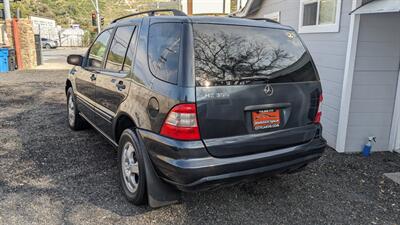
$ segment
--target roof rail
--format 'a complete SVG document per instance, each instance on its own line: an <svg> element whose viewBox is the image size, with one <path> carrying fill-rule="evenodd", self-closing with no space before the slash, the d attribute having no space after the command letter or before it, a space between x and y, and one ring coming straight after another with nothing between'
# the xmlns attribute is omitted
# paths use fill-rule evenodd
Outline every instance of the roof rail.
<svg viewBox="0 0 400 225"><path fill-rule="evenodd" d="M123 19L139 15L146 14L149 16L155 16L155 13L158 12L172 12L174 16L188 16L185 13L179 10L173 9L159 9L155 10L152 10L135 13L124 16L116 19L111 22L112 23L114 23L122 19Z"/></svg>

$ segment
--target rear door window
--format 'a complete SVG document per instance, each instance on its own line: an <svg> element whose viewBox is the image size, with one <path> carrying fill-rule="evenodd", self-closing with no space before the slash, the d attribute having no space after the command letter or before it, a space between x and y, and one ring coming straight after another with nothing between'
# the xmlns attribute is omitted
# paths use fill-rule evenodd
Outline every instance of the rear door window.
<svg viewBox="0 0 400 225"><path fill-rule="evenodd" d="M122 70L126 72L130 71L134 60L136 48L137 43L138 27L134 27L136 28L133 31L133 33L131 39L125 59L123 68Z"/></svg>
<svg viewBox="0 0 400 225"><path fill-rule="evenodd" d="M103 62L106 54L107 46L109 40L111 36L112 30L106 30L98 36L98 37L90 49L88 56L88 58L87 67L99 69L102 68Z"/></svg>
<svg viewBox="0 0 400 225"><path fill-rule="evenodd" d="M256 81L275 83L296 82L312 81L319 80L315 70L311 58L296 33L288 30L276 29L269 28L225 25L197 24L194 27L195 63L196 85L201 86L236 85L250 84Z"/></svg>
<svg viewBox="0 0 400 225"><path fill-rule="evenodd" d="M150 26L148 49L149 64L151 72L158 78L165 81L176 84L177 82L179 63L180 50L182 30L182 24L178 23L157 23Z"/></svg>
<svg viewBox="0 0 400 225"><path fill-rule="evenodd" d="M122 71L128 72L130 70L132 62L134 43L134 36L135 26L125 26L123 27L119 27L116 31L111 45L106 64L106 69L108 70L117 72Z"/></svg>

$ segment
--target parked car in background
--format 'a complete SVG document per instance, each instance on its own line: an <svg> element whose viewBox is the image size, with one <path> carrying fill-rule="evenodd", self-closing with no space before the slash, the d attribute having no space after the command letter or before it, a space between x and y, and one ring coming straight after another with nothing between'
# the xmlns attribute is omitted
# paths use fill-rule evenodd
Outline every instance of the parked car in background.
<svg viewBox="0 0 400 225"><path fill-rule="evenodd" d="M51 40L46 38L41 38L42 48L49 49L53 49L58 47L59 45L58 46L58 41Z"/></svg>
<svg viewBox="0 0 400 225"><path fill-rule="evenodd" d="M155 16L155 11L147 12L150 16L141 18L122 18L114 22L100 34L84 56L70 55L67 62L75 66L68 76L65 88L67 98L69 126L74 130L80 130L90 124L103 135L118 151L120 179L123 192L128 200L136 204L142 204L148 199L150 204L166 201L171 190L194 191L211 189L227 183L235 183L251 178L280 173L295 172L321 157L327 143L322 137L320 105L322 101L322 88L313 60L297 34L292 28L271 21L221 17L189 17L180 11L172 10L175 16Z"/></svg>

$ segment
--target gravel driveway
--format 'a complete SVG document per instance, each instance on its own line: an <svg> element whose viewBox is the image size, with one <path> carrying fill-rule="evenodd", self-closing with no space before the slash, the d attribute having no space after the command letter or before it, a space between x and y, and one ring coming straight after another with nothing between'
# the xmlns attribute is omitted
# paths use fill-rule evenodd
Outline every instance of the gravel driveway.
<svg viewBox="0 0 400 225"><path fill-rule="evenodd" d="M224 188L214 191L190 194L183 194L183 203L153 210L147 207L136 207L126 202L119 189L116 161L116 155L111 146L97 133L91 129L79 132L71 132L67 125L64 89L64 82L66 71L38 71L16 72L0 76L0 224L244 224L400 224L400 186L383 176L383 173L400 171L400 155L391 153L377 153L369 158L353 155L338 154L328 149L322 159L311 165L303 172L296 174L276 176L256 182Z"/></svg>

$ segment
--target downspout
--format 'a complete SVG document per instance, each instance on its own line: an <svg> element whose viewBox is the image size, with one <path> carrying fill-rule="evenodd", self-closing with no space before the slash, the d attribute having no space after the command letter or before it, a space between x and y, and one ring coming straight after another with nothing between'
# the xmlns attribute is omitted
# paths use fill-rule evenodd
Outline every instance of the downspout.
<svg viewBox="0 0 400 225"><path fill-rule="evenodd" d="M245 6L237 11L233 13L232 13L228 16L235 17L246 17L255 13L260 9L263 1L261 0L248 0Z"/></svg>
<svg viewBox="0 0 400 225"><path fill-rule="evenodd" d="M17 62L18 70L22 70L23 68L23 64L21 50L20 36L20 32L18 24L18 20L17 18L13 18L12 21L12 26L14 42L14 45L16 53Z"/></svg>

